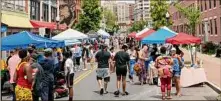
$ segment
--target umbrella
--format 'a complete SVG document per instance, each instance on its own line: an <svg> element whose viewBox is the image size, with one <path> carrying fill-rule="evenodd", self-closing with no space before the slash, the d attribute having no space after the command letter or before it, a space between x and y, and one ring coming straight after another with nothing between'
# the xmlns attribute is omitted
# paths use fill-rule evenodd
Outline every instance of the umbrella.
<svg viewBox="0 0 221 101"><path fill-rule="evenodd" d="M178 33L176 36L169 38L166 40L166 43L177 44L190 44L194 43L199 44L201 43L201 39L197 37L192 36L184 33Z"/></svg>
<svg viewBox="0 0 221 101"><path fill-rule="evenodd" d="M156 31L152 29L149 30L140 35L136 37L137 40L141 40L146 37L150 35Z"/></svg>

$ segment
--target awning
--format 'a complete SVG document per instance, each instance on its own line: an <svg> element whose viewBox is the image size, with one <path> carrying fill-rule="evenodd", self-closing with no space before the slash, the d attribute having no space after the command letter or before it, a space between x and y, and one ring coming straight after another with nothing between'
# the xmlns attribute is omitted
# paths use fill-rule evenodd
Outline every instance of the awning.
<svg viewBox="0 0 221 101"><path fill-rule="evenodd" d="M148 36L155 32L155 30L151 29L149 29L149 30L140 35L136 37L137 41L138 39L139 41Z"/></svg>
<svg viewBox="0 0 221 101"><path fill-rule="evenodd" d="M15 15L17 14L12 14L2 13L2 23L6 24L7 25L9 26L7 27L11 27L26 28L33 28L30 22L29 21L28 15L27 17L25 16L20 15L22 16Z"/></svg>
<svg viewBox="0 0 221 101"><path fill-rule="evenodd" d="M57 24L54 22L49 22L37 21L31 20L30 22L34 28L46 28L53 29L57 29ZM59 24L59 29L64 30L67 28L66 24Z"/></svg>

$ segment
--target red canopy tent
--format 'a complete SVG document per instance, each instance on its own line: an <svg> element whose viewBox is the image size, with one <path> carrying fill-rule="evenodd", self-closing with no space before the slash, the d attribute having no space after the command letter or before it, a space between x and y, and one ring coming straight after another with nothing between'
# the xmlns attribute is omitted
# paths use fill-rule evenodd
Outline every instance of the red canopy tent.
<svg viewBox="0 0 221 101"><path fill-rule="evenodd" d="M128 37L135 38L136 36L136 32L133 32L129 34Z"/></svg>
<svg viewBox="0 0 221 101"><path fill-rule="evenodd" d="M176 36L169 38L166 40L166 43L177 44L189 44L193 43L200 44L201 43L201 39L187 34L183 33L178 33Z"/></svg>
<svg viewBox="0 0 221 101"><path fill-rule="evenodd" d="M140 41L141 40L146 37L155 32L155 30L151 29L149 29L149 30L140 35L135 38Z"/></svg>

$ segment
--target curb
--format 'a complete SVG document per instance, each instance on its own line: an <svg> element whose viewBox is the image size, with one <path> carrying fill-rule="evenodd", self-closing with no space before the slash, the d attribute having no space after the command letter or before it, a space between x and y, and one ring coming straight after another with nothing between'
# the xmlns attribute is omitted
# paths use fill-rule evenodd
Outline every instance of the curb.
<svg viewBox="0 0 221 101"><path fill-rule="evenodd" d="M204 83L206 84L216 92L219 94L221 93L221 89L219 87L208 81Z"/></svg>

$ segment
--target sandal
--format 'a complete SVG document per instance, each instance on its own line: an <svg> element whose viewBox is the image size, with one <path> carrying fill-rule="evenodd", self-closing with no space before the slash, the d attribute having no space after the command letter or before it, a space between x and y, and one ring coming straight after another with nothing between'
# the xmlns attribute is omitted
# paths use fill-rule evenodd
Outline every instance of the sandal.
<svg viewBox="0 0 221 101"><path fill-rule="evenodd" d="M121 95L126 96L124 95L128 95L130 94L126 91Z"/></svg>
<svg viewBox="0 0 221 101"><path fill-rule="evenodd" d="M114 94L115 96L119 96L120 92L119 91L115 91Z"/></svg>
<svg viewBox="0 0 221 101"><path fill-rule="evenodd" d="M162 96L162 100L165 100L167 98L164 96Z"/></svg>

